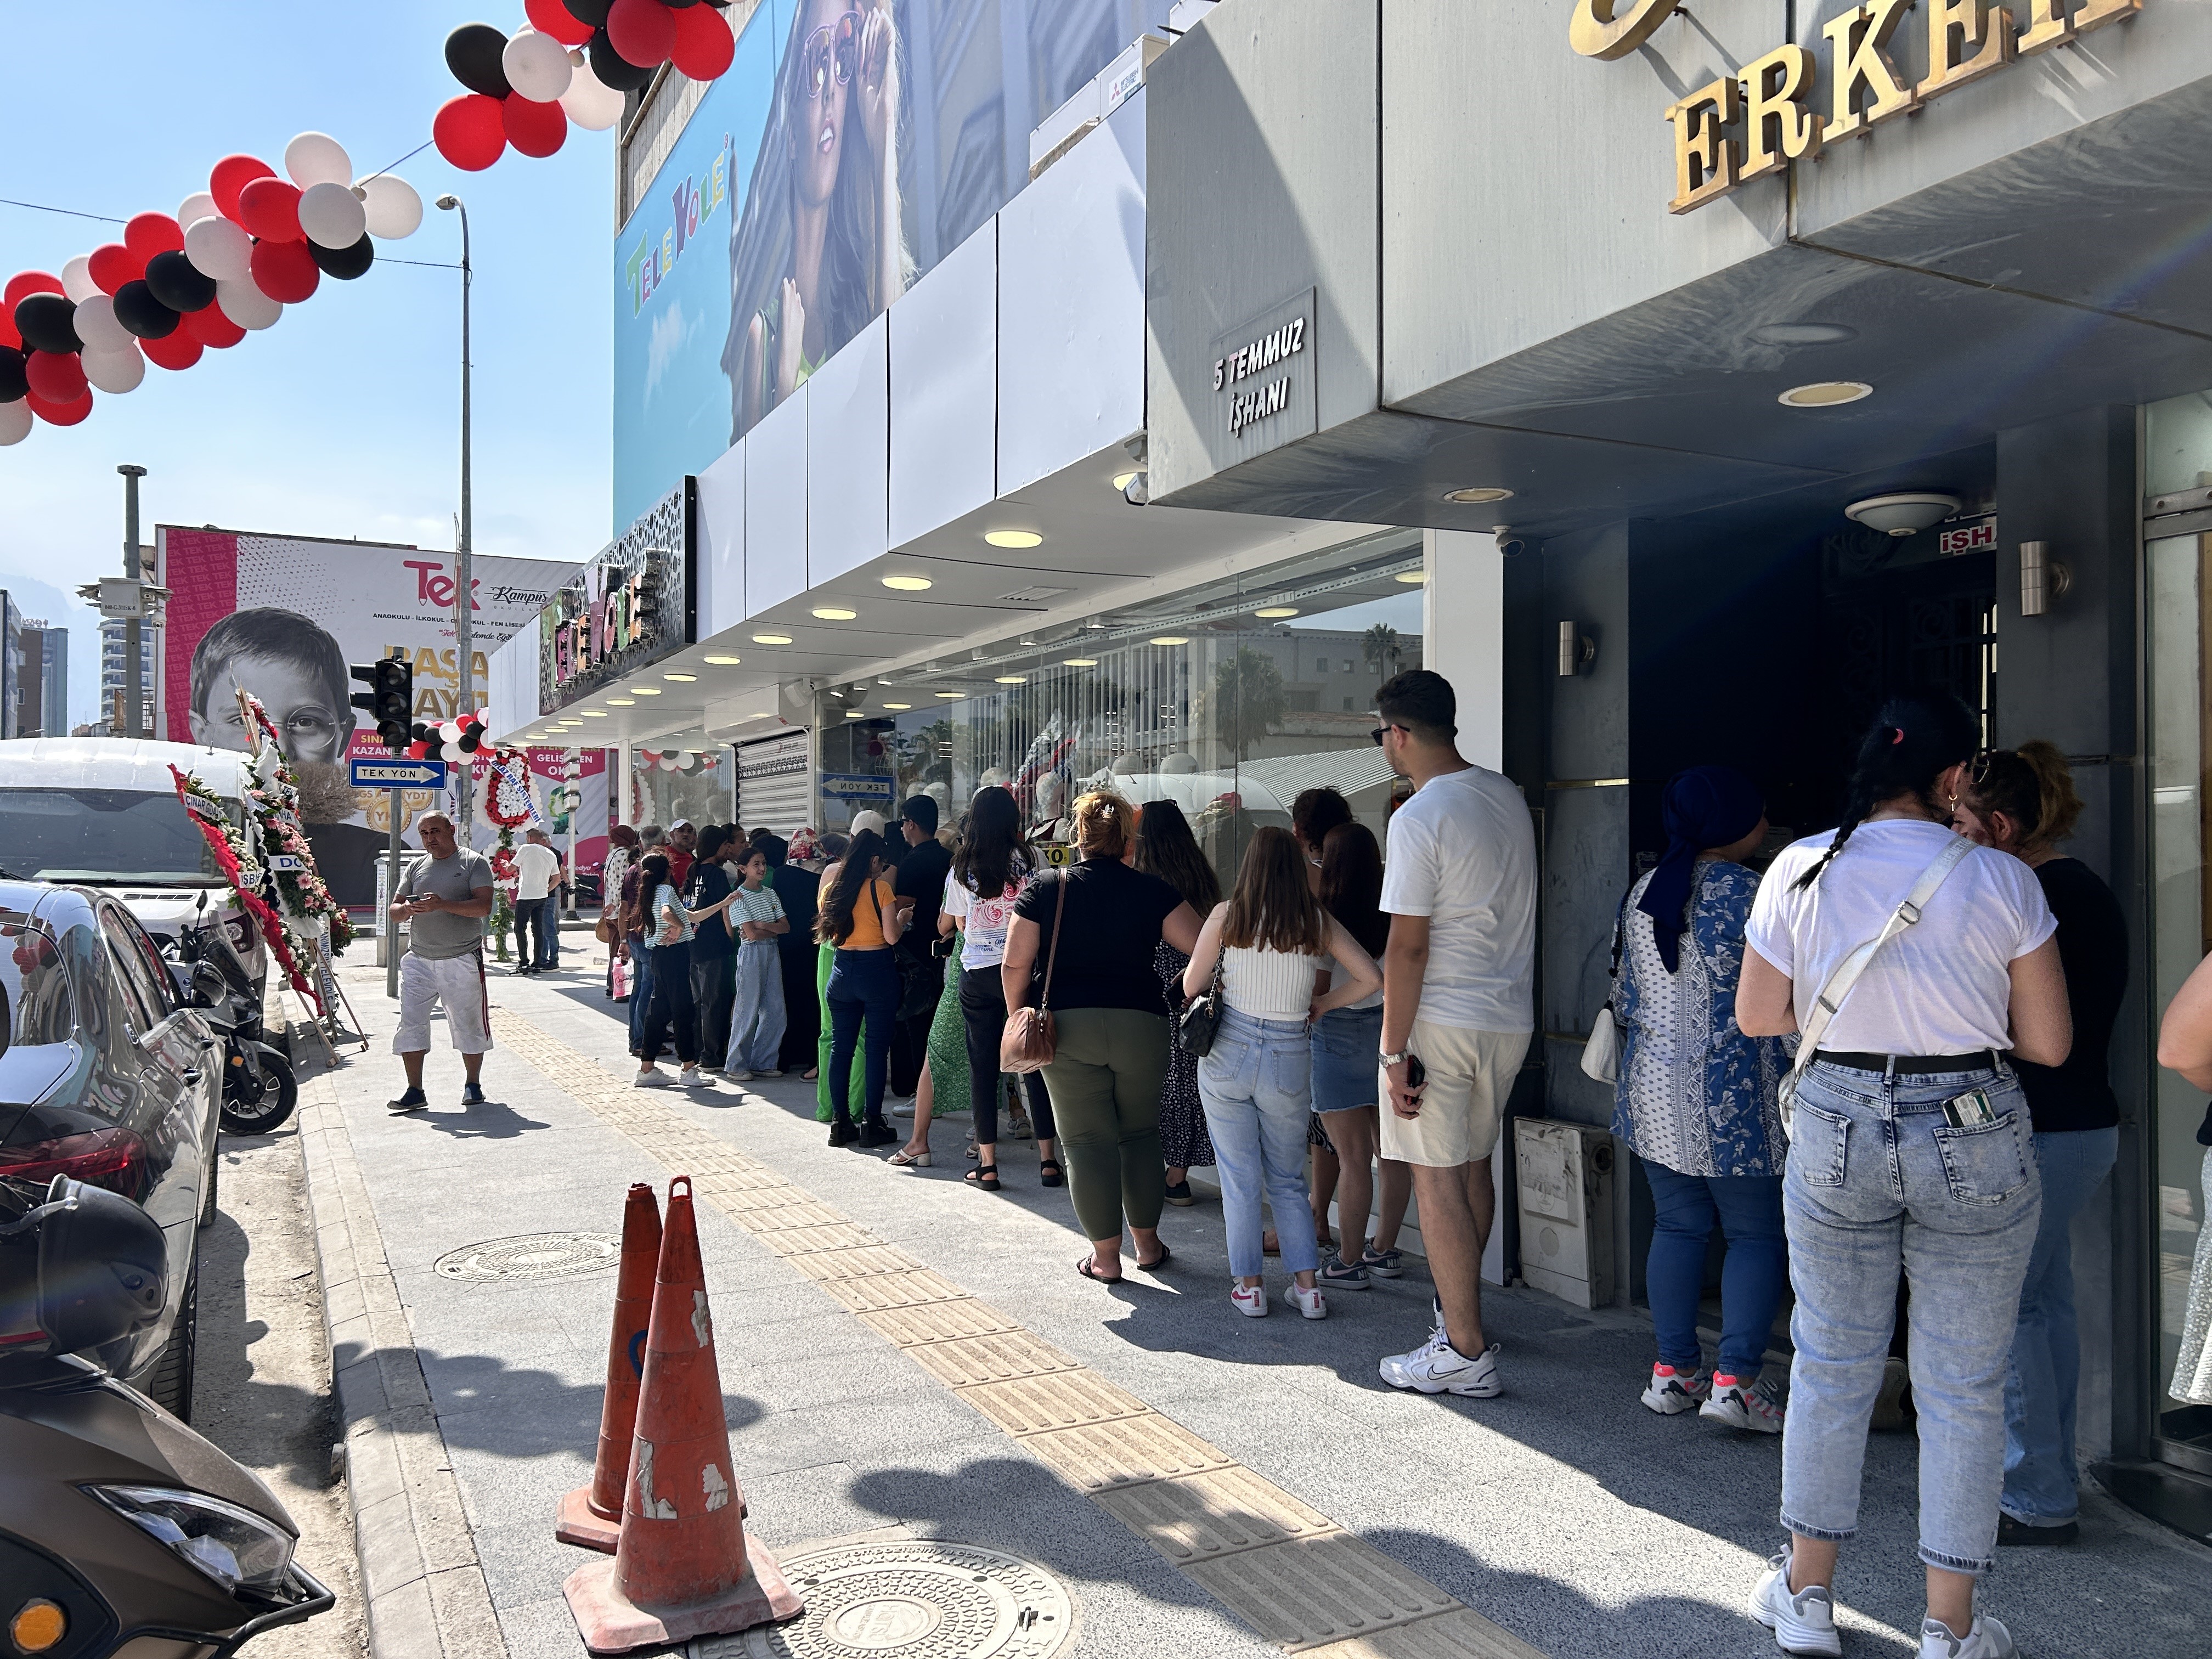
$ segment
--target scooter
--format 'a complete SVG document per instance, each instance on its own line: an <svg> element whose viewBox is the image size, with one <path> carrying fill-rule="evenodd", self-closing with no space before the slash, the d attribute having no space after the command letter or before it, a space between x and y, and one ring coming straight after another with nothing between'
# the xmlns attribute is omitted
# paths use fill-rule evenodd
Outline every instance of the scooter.
<svg viewBox="0 0 2212 1659"><path fill-rule="evenodd" d="M288 1057L266 1042L261 1000L255 994L251 975L216 920L205 919L180 931L177 949L185 970L178 975L186 996L198 1006L225 1042L221 1125L224 1130L240 1134L266 1133L290 1118L297 1104L297 1083Z"/></svg>
<svg viewBox="0 0 2212 1659"><path fill-rule="evenodd" d="M318 1615L334 1605L333 1593L293 1559L299 1531L261 1480L182 1423L77 1354L132 1335L158 1319L165 1303L166 1255L160 1225L125 1197L58 1176L40 1204L0 1231L0 1301L28 1300L36 1328L0 1346L0 1652L48 1659L106 1659L125 1649L228 1658L256 1634Z"/></svg>

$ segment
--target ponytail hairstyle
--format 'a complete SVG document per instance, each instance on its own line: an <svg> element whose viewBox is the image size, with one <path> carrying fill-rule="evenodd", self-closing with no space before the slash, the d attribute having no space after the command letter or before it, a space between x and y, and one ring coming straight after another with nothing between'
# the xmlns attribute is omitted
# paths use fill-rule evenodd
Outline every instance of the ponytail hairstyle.
<svg viewBox="0 0 2212 1659"><path fill-rule="evenodd" d="M1848 784L1844 817L1828 848L1793 885L1800 891L1811 886L1856 830L1883 802L1906 795L1916 797L1928 815L1940 823L1948 816L1935 797L1935 781L1946 769L1973 758L1979 744L1978 721L1955 696L1927 692L1892 699L1885 704L1861 743Z"/></svg>
<svg viewBox="0 0 2212 1659"><path fill-rule="evenodd" d="M884 853L884 841L874 830L864 829L853 836L845 852L836 881L827 901L822 904L817 920L817 939L840 946L854 933L855 905L860 896L872 878L872 866Z"/></svg>
<svg viewBox="0 0 2212 1659"><path fill-rule="evenodd" d="M1135 811L1130 802L1112 790L1094 790L1078 798L1072 807L1073 836L1079 853L1085 857L1122 858L1135 825Z"/></svg>
<svg viewBox="0 0 2212 1659"><path fill-rule="evenodd" d="M2019 851L2024 854L2047 849L2070 836L2084 807L2063 753L2053 744L2038 738L2013 750L1993 751L1978 757L1961 799L1978 814L2002 813L2013 822L2019 838Z"/></svg>

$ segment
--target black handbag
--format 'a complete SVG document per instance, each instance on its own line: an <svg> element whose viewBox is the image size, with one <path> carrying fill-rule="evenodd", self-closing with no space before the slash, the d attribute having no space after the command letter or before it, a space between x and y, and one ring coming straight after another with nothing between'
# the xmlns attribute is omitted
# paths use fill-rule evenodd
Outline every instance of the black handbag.
<svg viewBox="0 0 2212 1659"><path fill-rule="evenodd" d="M1184 1051L1195 1058L1207 1054L1216 1040L1219 1022L1223 957L1218 951L1206 992L1188 1000L1179 1017L1176 1027L1176 1040Z"/></svg>

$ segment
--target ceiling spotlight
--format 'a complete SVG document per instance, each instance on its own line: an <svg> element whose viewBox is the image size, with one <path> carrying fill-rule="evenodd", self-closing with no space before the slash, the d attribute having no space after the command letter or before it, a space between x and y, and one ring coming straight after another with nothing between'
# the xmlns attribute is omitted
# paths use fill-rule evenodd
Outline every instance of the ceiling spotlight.
<svg viewBox="0 0 2212 1659"><path fill-rule="evenodd" d="M1097 665L1097 659L1089 658L1078 657L1061 659L1064 665L1082 668L1085 668Z"/></svg>
<svg viewBox="0 0 2212 1659"><path fill-rule="evenodd" d="M1793 387L1778 394L1778 402L1787 407L1803 409L1832 407L1856 402L1870 396L1875 389L1871 384L1855 380L1816 381Z"/></svg>
<svg viewBox="0 0 2212 1659"><path fill-rule="evenodd" d="M1299 614L1298 608L1278 605L1257 609L1254 614L1258 617L1269 620L1293 617Z"/></svg>
<svg viewBox="0 0 2212 1659"><path fill-rule="evenodd" d="M721 666L738 665L741 660L739 657L731 654L708 654L702 659L708 665Z"/></svg>
<svg viewBox="0 0 2212 1659"><path fill-rule="evenodd" d="M864 717L864 711L858 709L846 709L844 713L844 717L849 720L857 720Z"/></svg>
<svg viewBox="0 0 2212 1659"><path fill-rule="evenodd" d="M1409 569L1397 573L1395 579L1398 582L1409 585L1421 585L1425 582L1426 574L1425 569Z"/></svg>
<svg viewBox="0 0 2212 1659"><path fill-rule="evenodd" d="M883 706L885 709L902 711L909 709L914 706L910 703L903 702L886 702Z"/></svg>
<svg viewBox="0 0 2212 1659"><path fill-rule="evenodd" d="M607 700L611 706L628 707L635 707L635 698L611 697Z"/></svg>
<svg viewBox="0 0 2212 1659"><path fill-rule="evenodd" d="M929 590L933 585L931 579L919 575L899 574L884 576L881 580L882 586L889 589L903 592L918 592Z"/></svg>
<svg viewBox="0 0 2212 1659"><path fill-rule="evenodd" d="M1445 492L1443 499L1448 502L1467 505L1491 503L1512 497L1514 490L1501 487L1468 487Z"/></svg>
<svg viewBox="0 0 2212 1659"><path fill-rule="evenodd" d="M1149 641L1150 644L1158 647L1178 647L1188 644L1188 636L1168 635L1152 636Z"/></svg>
<svg viewBox="0 0 2212 1659"><path fill-rule="evenodd" d="M648 696L662 695L662 689L648 686L641 685L631 688L634 696Z"/></svg>
<svg viewBox="0 0 2212 1659"><path fill-rule="evenodd" d="M1126 491L1129 484L1139 476L1138 470L1133 469L1115 474L1111 480L1112 487L1117 493Z"/></svg>
<svg viewBox="0 0 2212 1659"><path fill-rule="evenodd" d="M994 677L995 683L1002 684L1023 684L1027 683L1028 677L1022 675L1004 675Z"/></svg>
<svg viewBox="0 0 2212 1659"><path fill-rule="evenodd" d="M1041 544L1044 538L1041 533L1033 531L1016 529L1000 529L987 532L983 538L988 544L998 548L1017 550L1034 548Z"/></svg>
<svg viewBox="0 0 2212 1659"><path fill-rule="evenodd" d="M1864 499L1852 503L1844 509L1847 517L1868 527L1899 538L1910 536L1958 513L1962 503L1954 496L1934 493L1900 493Z"/></svg>
<svg viewBox="0 0 2212 1659"><path fill-rule="evenodd" d="M969 694L960 690L939 690L933 694L937 697L943 699L963 699Z"/></svg>
<svg viewBox="0 0 2212 1659"><path fill-rule="evenodd" d="M692 674L676 672L670 672L663 673L662 678L672 682L690 684L696 682L698 677Z"/></svg>
<svg viewBox="0 0 2212 1659"><path fill-rule="evenodd" d="M769 632L757 633L751 636L754 643L770 646L790 645L793 637L787 634Z"/></svg>
<svg viewBox="0 0 2212 1659"><path fill-rule="evenodd" d="M1109 625L1105 621L1099 619L1092 619L1085 622L1083 625L1087 630L1102 631L1107 629Z"/></svg>
<svg viewBox="0 0 2212 1659"><path fill-rule="evenodd" d="M811 614L817 619L827 621L848 621L856 619L857 612L850 609L828 605L813 608Z"/></svg>
<svg viewBox="0 0 2212 1659"><path fill-rule="evenodd" d="M581 711L584 718L610 718L605 711L600 710L587 709Z"/></svg>

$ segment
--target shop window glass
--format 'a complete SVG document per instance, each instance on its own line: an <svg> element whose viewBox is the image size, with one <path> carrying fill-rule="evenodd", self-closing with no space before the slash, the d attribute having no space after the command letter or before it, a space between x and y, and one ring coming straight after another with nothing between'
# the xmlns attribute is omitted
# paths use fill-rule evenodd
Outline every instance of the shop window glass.
<svg viewBox="0 0 2212 1659"><path fill-rule="evenodd" d="M633 750L630 786L631 824L667 826L683 819L696 826L732 822L734 817L731 751L723 747L673 752L680 760L674 770L657 760L647 760L641 750ZM679 756L687 751L695 757L690 770L684 769Z"/></svg>

